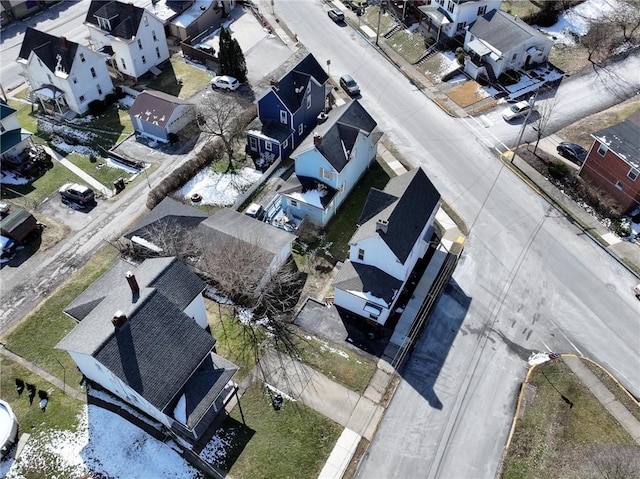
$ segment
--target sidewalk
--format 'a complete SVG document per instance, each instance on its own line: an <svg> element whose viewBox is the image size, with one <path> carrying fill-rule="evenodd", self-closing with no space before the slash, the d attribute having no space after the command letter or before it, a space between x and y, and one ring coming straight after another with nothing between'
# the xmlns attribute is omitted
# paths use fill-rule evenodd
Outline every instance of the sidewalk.
<svg viewBox="0 0 640 479"><path fill-rule="evenodd" d="M55 160L63 166L79 177L86 183L99 193L108 198L114 195L113 191L106 187L100 182L65 158L60 155L54 150L47 145L43 145L45 150L50 154L53 160Z"/></svg>

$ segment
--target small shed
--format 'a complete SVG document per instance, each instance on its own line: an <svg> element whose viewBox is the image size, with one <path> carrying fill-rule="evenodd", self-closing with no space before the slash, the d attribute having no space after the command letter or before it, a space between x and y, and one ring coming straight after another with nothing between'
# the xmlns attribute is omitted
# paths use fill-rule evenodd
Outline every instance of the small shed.
<svg viewBox="0 0 640 479"><path fill-rule="evenodd" d="M38 228L38 223L35 217L25 209L17 209L0 221L0 233L4 236L14 240L19 243L25 240L26 237Z"/></svg>
<svg viewBox="0 0 640 479"><path fill-rule="evenodd" d="M150 90L146 90L137 96L130 109L129 114L136 133L142 135L168 143L171 135L176 135L187 125L195 119L195 108L193 104L174 96L161 92Z"/></svg>

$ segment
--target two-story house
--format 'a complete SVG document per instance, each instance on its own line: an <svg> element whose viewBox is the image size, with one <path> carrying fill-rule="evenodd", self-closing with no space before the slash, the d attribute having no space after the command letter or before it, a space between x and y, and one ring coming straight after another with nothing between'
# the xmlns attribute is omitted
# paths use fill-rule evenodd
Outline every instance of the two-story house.
<svg viewBox="0 0 640 479"><path fill-rule="evenodd" d="M45 112L63 115L68 113L83 114L88 110L89 103L94 100L104 100L105 96L113 91L113 85L105 61L105 55L93 51L77 43L69 41L64 37L56 37L27 26L17 61L22 67L30 93L36 97Z"/></svg>
<svg viewBox="0 0 640 479"><path fill-rule="evenodd" d="M453 37L460 34L464 34L466 27L472 24L479 18L489 12L500 8L502 0L430 0L428 5L417 7L424 16L420 19L419 29L429 36L435 38L437 42L444 37Z"/></svg>
<svg viewBox="0 0 640 479"><path fill-rule="evenodd" d="M640 203L640 111L633 114L622 122L596 132L592 134L594 140L589 152L580 170L580 176L590 183L607 192L621 207L623 211L634 210Z"/></svg>
<svg viewBox="0 0 640 479"><path fill-rule="evenodd" d="M464 48L469 54L465 61L465 72L473 78L483 75L494 81L503 73L509 70L526 70L547 62L553 44L552 40L520 19L500 10L493 10L477 20L466 32Z"/></svg>
<svg viewBox="0 0 640 479"><path fill-rule="evenodd" d="M136 80L155 67L169 59L169 51L164 28L162 20L148 10L135 6L131 3L124 3L116 1L109 1L91 0L85 22L89 30L89 40L93 50L105 53L108 57L110 66L124 78Z"/></svg>
<svg viewBox="0 0 640 479"><path fill-rule="evenodd" d="M17 158L30 144L30 140L32 133L26 130L22 129L19 123L15 109L10 107L5 101L0 99L0 159L3 160L10 158Z"/></svg>
<svg viewBox="0 0 640 479"><path fill-rule="evenodd" d="M290 177L280 190L282 210L288 215L307 220L314 224L324 227L329 221L376 157L378 142L383 134L376 128L377 124L359 102L355 100L331 111L326 121L315 128L312 135L309 135L291 155L295 162L295 174Z"/></svg>
<svg viewBox="0 0 640 479"><path fill-rule="evenodd" d="M256 100L258 120L247 129L247 141L246 150L260 168L265 168L279 158L284 159L293 151L317 124L319 115L325 110L328 76L312 54L307 54L300 62L280 79L272 81L269 89Z"/></svg>
<svg viewBox="0 0 640 479"><path fill-rule="evenodd" d="M105 389L191 443L198 441L235 391L232 379L238 367L215 353L215 339L206 331L207 319L202 293L206 284L183 263L172 257L148 259L137 267L121 260L79 296L65 309L65 313L78 321L77 326L55 346L69 353L90 385Z"/></svg>
<svg viewBox="0 0 640 479"><path fill-rule="evenodd" d="M434 233L434 220L440 205L440 194L422 169L418 168L391 179L383 190L371 189L358 223L358 228L349 242L349 258L342 266L333 283L335 299L333 304L383 326L393 310L397 300L418 260L424 256Z"/></svg>

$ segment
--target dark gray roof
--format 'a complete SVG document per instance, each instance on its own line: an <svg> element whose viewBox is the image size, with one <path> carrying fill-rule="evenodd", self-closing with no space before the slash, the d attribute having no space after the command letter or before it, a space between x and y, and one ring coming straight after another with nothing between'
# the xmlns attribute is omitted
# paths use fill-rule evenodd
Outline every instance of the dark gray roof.
<svg viewBox="0 0 640 479"><path fill-rule="evenodd" d="M66 74L70 73L71 69L78 47L77 43L70 41L63 37L57 37L40 31L30 27L27 27L23 40L18 58L27 60L32 50L51 72L55 72L58 65Z"/></svg>
<svg viewBox="0 0 640 479"><path fill-rule="evenodd" d="M640 168L640 123L634 118L628 118L622 122L596 132L592 134L599 142L604 143L607 147L636 168ZM640 113L636 114L640 117Z"/></svg>
<svg viewBox="0 0 640 479"><path fill-rule="evenodd" d="M355 242L378 234L400 261L404 263L423 230L435 208L439 205L440 195L421 167L396 177L392 178L382 192L375 190L371 191L363 209L360 225L349 242ZM376 232L376 225L379 219L388 222L386 233ZM397 199L392 202L392 196Z"/></svg>
<svg viewBox="0 0 640 479"><path fill-rule="evenodd" d="M135 36L139 28L140 22L144 15L145 10L130 3L123 3L115 1L106 2L103 0L91 0L85 22L101 29L97 17L109 20L111 28L108 33L122 39L130 39Z"/></svg>
<svg viewBox="0 0 640 479"><path fill-rule="evenodd" d="M278 82L278 88L273 90L291 112L296 112L300 107L308 84L311 79L315 80L320 85L324 85L328 79L328 75L320 65L312 54L309 53L294 67L281 78ZM296 89L302 88L297 94Z"/></svg>
<svg viewBox="0 0 640 479"><path fill-rule="evenodd" d="M351 152L360 132L370 135L378 125L362 106L357 99L331 111L326 122L316 127L311 135L305 139L291 156L295 158L297 152L302 152L314 147L326 158L336 171L341 172L349 160L344 151ZM321 144L314 144L316 135L322 137Z"/></svg>
<svg viewBox="0 0 640 479"><path fill-rule="evenodd" d="M168 94L151 90L145 90L136 97L130 108L129 113L132 118L136 117L144 121L163 127L168 123L176 107L183 105L193 105L192 103Z"/></svg>
<svg viewBox="0 0 640 479"><path fill-rule="evenodd" d="M383 299L389 306L402 285L402 281L373 266L348 261L343 264L333 283L334 287L346 291L351 291L368 293L375 297Z"/></svg>
<svg viewBox="0 0 640 479"><path fill-rule="evenodd" d="M294 130L286 125L283 124L277 121L270 120L266 120L261 126L260 130L263 135L269 138L271 138L281 143L288 139L292 134Z"/></svg>
<svg viewBox="0 0 640 479"><path fill-rule="evenodd" d="M304 176L292 175L282 186L279 191L280 194L286 195L290 195L293 193L305 193L309 191L318 190L321 188L325 191L324 195L320 197L320 202L325 209L331 202L339 190L337 190L329 186L314 178Z"/></svg>
<svg viewBox="0 0 640 479"><path fill-rule="evenodd" d="M150 212L130 229L124 236L130 240L133 236L138 236L146 239L152 241L153 238L149 237L148 231L161 224L165 225L171 224L186 230L191 230L197 227L198 224L209 216L200 210L169 197L166 197Z"/></svg>
<svg viewBox="0 0 640 479"><path fill-rule="evenodd" d="M545 36L520 19L500 10L492 10L482 17L478 18L470 28L470 32L476 37L481 39L489 44L501 52L507 52L517 45L534 36L545 38Z"/></svg>
<svg viewBox="0 0 640 479"><path fill-rule="evenodd" d="M15 113L16 113L17 110L9 106L8 105L4 100L0 99L0 119L3 119Z"/></svg>

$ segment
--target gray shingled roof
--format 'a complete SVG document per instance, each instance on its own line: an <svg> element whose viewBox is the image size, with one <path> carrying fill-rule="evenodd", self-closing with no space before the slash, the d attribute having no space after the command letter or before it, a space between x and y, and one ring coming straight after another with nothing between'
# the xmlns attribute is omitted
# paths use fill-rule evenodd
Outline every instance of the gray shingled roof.
<svg viewBox="0 0 640 479"><path fill-rule="evenodd" d="M353 243L378 234L400 261L404 263L427 223L433 211L439 205L440 195L421 167L396 177L392 178L382 192L375 190L371 191L363 209L362 222L349 242ZM376 232L376 224L379 220L386 220L388 224L386 233ZM397 198L394 202L389 196Z"/></svg>
<svg viewBox="0 0 640 479"><path fill-rule="evenodd" d="M199 223L209 216L200 210L169 197L166 197L150 212L131 228L124 236L130 240L133 236L138 236L151 241L153 239L148 236L148 230L156 226L170 224L175 225L186 230L191 230L197 227Z"/></svg>
<svg viewBox="0 0 640 479"><path fill-rule="evenodd" d="M312 54L309 53L294 67L281 78L278 80L278 89L274 91L291 112L295 112L300 108L306 87L312 78L320 85L324 85L328 79L328 75L320 65ZM301 87L305 88L298 93L295 90Z"/></svg>
<svg viewBox="0 0 640 479"><path fill-rule="evenodd" d="M27 60L32 50L51 72L55 72L59 62L61 70L68 74L71 70L74 59L79 45L62 37L57 37L40 31L30 27L27 27L23 40L18 58Z"/></svg>
<svg viewBox="0 0 640 479"><path fill-rule="evenodd" d="M636 168L640 168L640 121L634 122L635 118L629 118L624 121L593 133L594 138L608 146L608 148L624 159ZM640 119L640 112L636 114Z"/></svg>
<svg viewBox="0 0 640 479"><path fill-rule="evenodd" d="M501 52L507 52L517 45L532 37L536 36L546 38L546 37L523 21L507 13L500 10L493 10L476 20L469 30L474 36L483 40Z"/></svg>
<svg viewBox="0 0 640 479"><path fill-rule="evenodd" d="M280 194L285 195L290 195L293 193L305 193L309 191L318 190L321 188L325 191L324 195L320 197L320 202L325 209L331 202L337 193L338 190L327 185L314 178L303 176L291 175L287 181L282 186L279 191Z"/></svg>
<svg viewBox="0 0 640 479"><path fill-rule="evenodd" d="M298 152L304 152L314 147L326 158L336 171L341 172L348 162L348 158L345 154L345 149L349 152L353 149L358 135L361 131L368 135L372 133L377 125L375 121L362 106L357 99L331 111L326 122L316 127L313 131L299 146L291 156L295 159ZM316 134L322 138L321 145L314 144ZM374 138L379 139L379 135Z"/></svg>
<svg viewBox="0 0 640 479"><path fill-rule="evenodd" d="M194 105L190 102L186 101L165 93L151 90L145 90L136 97L130 108L129 113L131 117L139 118L143 121L155 124L161 127L166 126L176 108L182 105Z"/></svg>
<svg viewBox="0 0 640 479"><path fill-rule="evenodd" d="M116 37L129 40L135 36L139 28L140 22L145 13L144 9L133 5L132 3L123 3L115 1L107 2L103 0L91 0L85 22L91 24L97 28L101 28L96 17L104 18L109 20L111 28L108 32Z"/></svg>
<svg viewBox="0 0 640 479"><path fill-rule="evenodd" d="M336 276L333 285L335 287L344 291L351 291L369 293L374 296L382 299L389 305L390 305L396 293L402 287L402 281L373 266L348 261L345 262Z"/></svg>

